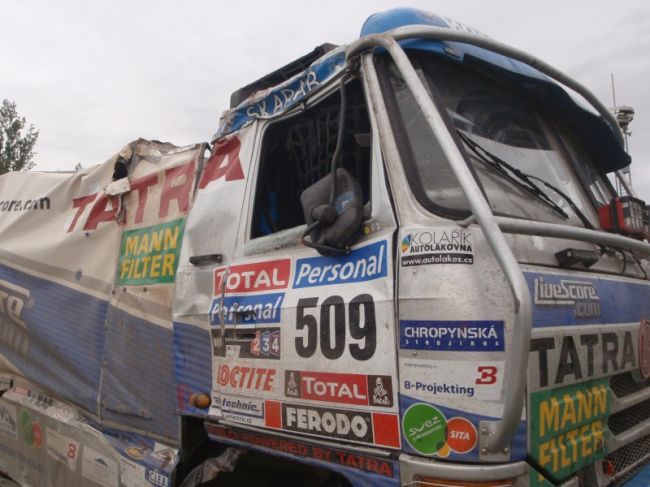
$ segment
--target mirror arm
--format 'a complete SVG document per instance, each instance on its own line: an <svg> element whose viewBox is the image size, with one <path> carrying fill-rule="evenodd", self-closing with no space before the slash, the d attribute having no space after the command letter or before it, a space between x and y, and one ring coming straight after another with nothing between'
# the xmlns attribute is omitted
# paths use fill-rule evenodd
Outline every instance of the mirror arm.
<svg viewBox="0 0 650 487"><path fill-rule="evenodd" d="M307 247L312 248L318 251L322 254L343 255L349 254L351 250L349 245L342 249L323 244L319 244L305 238L310 235L310 233L321 225L321 221L315 221L308 226L305 232L302 237L301 241L303 245Z"/></svg>

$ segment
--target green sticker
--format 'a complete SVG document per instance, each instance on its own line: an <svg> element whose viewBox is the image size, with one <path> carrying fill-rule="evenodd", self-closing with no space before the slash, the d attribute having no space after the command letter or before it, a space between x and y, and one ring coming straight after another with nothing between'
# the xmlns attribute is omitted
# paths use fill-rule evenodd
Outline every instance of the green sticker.
<svg viewBox="0 0 650 487"><path fill-rule="evenodd" d="M20 415L20 427L21 435L27 446L32 446L34 441L34 435L32 419L27 411L23 409Z"/></svg>
<svg viewBox="0 0 650 487"><path fill-rule="evenodd" d="M530 435L531 455L542 469L558 481L604 457L606 453L606 421L611 409L608 379L604 378L552 390L532 393L530 399L531 414L530 421Z"/></svg>
<svg viewBox="0 0 650 487"><path fill-rule="evenodd" d="M444 448L446 440L446 432L447 422L445 416L437 409L429 404L420 403L410 406L406 411L402 420L403 431L406 439L411 447L418 452L427 455L432 455Z"/></svg>
<svg viewBox="0 0 650 487"><path fill-rule="evenodd" d="M161 283L170 283L174 282L177 267L185 219L178 219L163 224L132 230L128 230L123 232L117 271L116 281L117 285L139 285Z"/></svg>

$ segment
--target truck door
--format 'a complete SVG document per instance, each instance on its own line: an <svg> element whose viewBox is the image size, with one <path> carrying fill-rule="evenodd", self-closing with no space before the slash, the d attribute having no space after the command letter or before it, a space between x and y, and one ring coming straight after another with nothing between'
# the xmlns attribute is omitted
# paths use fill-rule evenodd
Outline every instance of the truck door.
<svg viewBox="0 0 650 487"><path fill-rule="evenodd" d="M247 212L242 219L233 263L214 269L214 298L211 315L214 350L214 395L211 413L220 419L311 436L395 448L400 446L396 396L397 383L393 253L396 224L388 196L378 144L372 135L374 122L370 117L362 83L355 79L347 84L346 129L339 166L348 170L362 186L366 212L363 231L348 255L324 256L300 243L306 223L300 201L302 191L328 174L337 139L340 97L337 90L298 110L266 123L260 130L259 158L255 176L249 180L246 192Z"/></svg>

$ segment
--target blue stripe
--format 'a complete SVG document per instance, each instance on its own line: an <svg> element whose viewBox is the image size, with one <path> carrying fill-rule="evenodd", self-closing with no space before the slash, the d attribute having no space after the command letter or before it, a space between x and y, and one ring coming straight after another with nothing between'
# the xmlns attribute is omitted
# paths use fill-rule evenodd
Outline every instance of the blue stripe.
<svg viewBox="0 0 650 487"><path fill-rule="evenodd" d="M209 331L198 327L174 321L174 353L178 408L182 413L201 416L207 416L207 411L190 406L187 402L192 393L203 392L211 393L212 385L212 358L211 339Z"/></svg>
<svg viewBox="0 0 650 487"><path fill-rule="evenodd" d="M30 298L22 311L22 319L26 323L30 346L25 356L10 348L4 340L0 340L0 353L16 366L25 377L90 411L95 411L98 392L102 357L104 346L104 322L106 317L108 302L53 282L49 281L0 265L0 278L30 291Z"/></svg>

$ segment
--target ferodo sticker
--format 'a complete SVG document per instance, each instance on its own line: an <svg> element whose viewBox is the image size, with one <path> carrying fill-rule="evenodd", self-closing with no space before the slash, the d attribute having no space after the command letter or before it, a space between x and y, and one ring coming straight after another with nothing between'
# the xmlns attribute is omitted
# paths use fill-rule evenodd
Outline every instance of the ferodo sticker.
<svg viewBox="0 0 650 487"><path fill-rule="evenodd" d="M372 443L373 437L372 421L371 414L363 411L348 411L344 410L287 404L282 404L282 422L285 430L294 431L341 439Z"/></svg>
<svg viewBox="0 0 650 487"><path fill-rule="evenodd" d="M429 404L423 403L415 403L408 408L404 414L402 420L403 435L408 443L415 451L424 455L447 457L451 451L461 454L469 453L476 447L478 439L477 429L467 418L457 417L447 419L439 409Z"/></svg>
<svg viewBox="0 0 650 487"><path fill-rule="evenodd" d="M392 407L393 403L393 395L392 380L390 376L313 372L286 370L285 375L285 396L293 398L299 398L317 401L369 406Z"/></svg>
<svg viewBox="0 0 650 487"><path fill-rule="evenodd" d="M531 453L541 467L552 473L556 479L561 479L604 457L606 453L605 433L606 419L611 409L609 391L607 387L607 379L599 379L571 386L531 394L530 398L531 416L530 437Z"/></svg>
<svg viewBox="0 0 650 487"><path fill-rule="evenodd" d="M265 400L265 426L277 429L282 429L312 435L354 441L392 448L400 448L400 437L398 419L396 414L373 412L363 410L355 411L312 406L282 403L278 401Z"/></svg>

